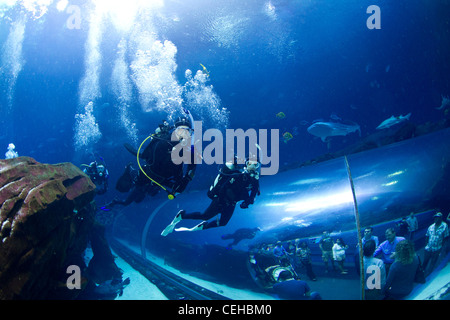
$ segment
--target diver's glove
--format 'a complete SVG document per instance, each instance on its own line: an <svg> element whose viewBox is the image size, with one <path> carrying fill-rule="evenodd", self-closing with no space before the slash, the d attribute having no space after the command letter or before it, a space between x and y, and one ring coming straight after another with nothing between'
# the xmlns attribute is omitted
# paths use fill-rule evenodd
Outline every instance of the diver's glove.
<svg viewBox="0 0 450 320"><path fill-rule="evenodd" d="M176 193L182 193L184 191L188 184L192 179L188 176L184 176L178 184L174 187L173 191L174 195Z"/></svg>
<svg viewBox="0 0 450 320"><path fill-rule="evenodd" d="M248 208L249 205L254 203L254 199L250 198L244 201L240 204L240 208L244 209Z"/></svg>
<svg viewBox="0 0 450 320"><path fill-rule="evenodd" d="M249 203L245 201L241 203L240 206L241 209L245 209L248 208L249 204Z"/></svg>

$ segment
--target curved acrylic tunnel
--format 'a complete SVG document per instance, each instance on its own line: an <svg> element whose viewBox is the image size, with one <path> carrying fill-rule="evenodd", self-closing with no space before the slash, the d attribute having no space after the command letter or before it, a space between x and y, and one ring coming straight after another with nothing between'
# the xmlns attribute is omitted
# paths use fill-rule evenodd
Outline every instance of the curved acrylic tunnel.
<svg viewBox="0 0 450 320"><path fill-rule="evenodd" d="M261 268L265 269L275 262L267 261L259 250L262 244L274 244L280 240L288 250L289 240L305 241L311 250L312 268L318 281L311 281L306 269L300 265L297 270L303 280L307 281L312 290L319 292L324 299L360 299L363 295L358 244L358 236L365 227L372 226L381 243L385 240L384 233L386 228L394 226L401 218L414 212L419 221L419 229L414 238L417 251L424 247L424 232L432 222L433 208L440 207L446 216L449 209L449 190L445 183L450 177L450 130L447 129L392 145L313 165L283 172L261 178L261 194L249 209L241 209L237 206L234 214L227 226L195 232L175 232L164 238L159 234L181 208L187 211L203 211L210 203L205 191L180 195L173 201L159 202L154 212L149 214L142 236L142 246L153 254L164 258L167 264L183 269L187 272L194 272L214 281L259 291L271 281L270 274L265 274L263 280L249 258L249 254L254 254ZM327 270L319 245L323 231L329 231L333 240L341 238L348 247L343 267L347 273L343 273L336 261L329 260ZM222 239L242 228L261 228L253 238L244 236L239 243L231 245L234 239ZM184 220L178 226L192 227L200 222Z"/></svg>

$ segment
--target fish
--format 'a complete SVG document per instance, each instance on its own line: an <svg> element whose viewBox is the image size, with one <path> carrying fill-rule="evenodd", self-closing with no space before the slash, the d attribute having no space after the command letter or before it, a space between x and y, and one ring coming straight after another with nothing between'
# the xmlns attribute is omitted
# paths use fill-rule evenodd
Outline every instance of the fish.
<svg viewBox="0 0 450 320"><path fill-rule="evenodd" d="M291 133L287 132L286 132L281 136L283 136L283 140L285 144L286 143L293 138L293 135Z"/></svg>
<svg viewBox="0 0 450 320"><path fill-rule="evenodd" d="M203 70L202 70L204 74L206 74L208 78L210 75L210 73L204 65L200 63L200 67L201 66Z"/></svg>
<svg viewBox="0 0 450 320"><path fill-rule="evenodd" d="M315 136L320 137L323 142L326 142L327 138L333 136L345 136L350 133L358 131L361 137L361 133L360 126L356 123L348 121L348 123L334 122L314 122L311 126L307 128L307 132Z"/></svg>
<svg viewBox="0 0 450 320"><path fill-rule="evenodd" d="M276 114L276 117L279 119L283 119L287 116L282 112L280 112Z"/></svg>
<svg viewBox="0 0 450 320"><path fill-rule="evenodd" d="M440 110L441 110L446 108L450 106L450 100L448 96L445 96L441 95L442 99L441 106L435 109Z"/></svg>
<svg viewBox="0 0 450 320"><path fill-rule="evenodd" d="M376 129L379 130L386 129L391 127L402 122L409 120L411 113L406 114L408 115L402 116L403 115L397 116L392 116L389 118L383 121Z"/></svg>

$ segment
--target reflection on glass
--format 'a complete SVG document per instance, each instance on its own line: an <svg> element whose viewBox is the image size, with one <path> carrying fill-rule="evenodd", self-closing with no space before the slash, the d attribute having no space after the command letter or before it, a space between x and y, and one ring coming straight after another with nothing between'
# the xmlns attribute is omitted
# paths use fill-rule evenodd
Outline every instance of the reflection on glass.
<svg viewBox="0 0 450 320"><path fill-rule="evenodd" d="M445 264L447 251L443 246L437 256L426 255L427 236L437 210L443 211L443 221L448 214L448 190L444 181L448 181L448 164L450 149L446 141L450 141L450 130L440 132L386 147L349 156L348 161L355 190L360 226L358 231L355 215L355 208L347 169L343 158L300 168L261 179L261 195L249 209L237 211L226 227L192 233L174 233L162 240L159 234L182 204L188 210L208 205L206 195L201 192L181 196L165 204L160 213L152 217L152 222L145 237L147 248L153 255L163 257L167 265L209 281L272 298L286 297L280 282L296 281L305 299L381 299L386 297L385 283L396 283L403 266L399 260L401 248L408 247L406 240L413 244L413 263L420 258L421 263L426 262L425 283L420 283L414 278L409 288L401 288L404 299L426 299L444 285L437 275ZM390 268L395 271L389 279ZM394 291L389 297L398 297Z"/></svg>

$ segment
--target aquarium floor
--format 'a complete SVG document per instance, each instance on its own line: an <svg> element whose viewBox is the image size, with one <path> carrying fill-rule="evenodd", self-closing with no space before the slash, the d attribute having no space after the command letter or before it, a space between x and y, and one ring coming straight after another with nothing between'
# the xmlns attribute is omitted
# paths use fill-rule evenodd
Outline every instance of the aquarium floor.
<svg viewBox="0 0 450 320"><path fill-rule="evenodd" d="M160 300L167 300L167 298L160 292L158 288L149 281L122 259L119 256L116 260L119 266L124 272L123 278L130 277L130 285L124 289L123 295L118 299L127 300L151 300L155 299ZM163 260L152 255L147 251L147 259L155 263L173 273L210 290L221 294L234 300L272 300L275 298L265 294L238 289L197 278L164 264ZM124 245L130 249L140 254L140 248L125 241L117 239ZM134 280L135 284L134 288L130 288ZM158 293L153 293L154 291L158 291ZM162 296L164 298L157 298ZM116 256L118 255L113 252Z"/></svg>

